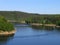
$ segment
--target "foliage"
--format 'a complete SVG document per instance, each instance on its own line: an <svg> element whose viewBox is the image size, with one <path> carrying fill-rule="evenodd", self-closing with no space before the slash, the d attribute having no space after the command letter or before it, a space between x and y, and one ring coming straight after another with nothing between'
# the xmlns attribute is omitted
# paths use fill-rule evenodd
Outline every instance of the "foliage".
<svg viewBox="0 0 60 45"><path fill-rule="evenodd" d="M0 16L0 31L9 31L14 30L14 28L12 24L8 22L7 21L4 17Z"/></svg>
<svg viewBox="0 0 60 45"><path fill-rule="evenodd" d="M29 13L18 11L0 11L0 15L4 16L7 20L12 20L19 21L19 22L24 20L25 21L27 22L25 23L36 23L49 24L53 24L60 25L60 14L39 14ZM0 18L0 20L1 20L1 19Z"/></svg>

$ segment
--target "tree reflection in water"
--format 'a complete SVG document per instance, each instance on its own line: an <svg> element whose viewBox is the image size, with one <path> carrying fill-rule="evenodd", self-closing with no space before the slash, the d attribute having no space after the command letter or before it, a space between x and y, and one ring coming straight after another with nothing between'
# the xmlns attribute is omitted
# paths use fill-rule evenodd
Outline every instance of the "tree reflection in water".
<svg viewBox="0 0 60 45"><path fill-rule="evenodd" d="M56 27L56 30L60 32L60 27Z"/></svg>
<svg viewBox="0 0 60 45"><path fill-rule="evenodd" d="M39 30L51 31L55 30L60 31L60 27L56 28L58 27L46 26L32 26L31 25L32 29Z"/></svg>
<svg viewBox="0 0 60 45"><path fill-rule="evenodd" d="M12 38L13 40L14 35L13 33L13 35L5 36L0 36L0 45L4 45L8 43L7 42L11 40Z"/></svg>

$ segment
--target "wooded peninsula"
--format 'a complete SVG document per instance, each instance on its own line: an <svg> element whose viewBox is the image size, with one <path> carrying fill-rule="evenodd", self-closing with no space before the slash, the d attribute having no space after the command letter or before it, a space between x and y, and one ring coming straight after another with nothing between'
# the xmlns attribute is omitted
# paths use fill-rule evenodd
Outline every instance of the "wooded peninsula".
<svg viewBox="0 0 60 45"><path fill-rule="evenodd" d="M9 22L2 16L0 16L0 36L11 35L15 33L15 30L13 24Z"/></svg>

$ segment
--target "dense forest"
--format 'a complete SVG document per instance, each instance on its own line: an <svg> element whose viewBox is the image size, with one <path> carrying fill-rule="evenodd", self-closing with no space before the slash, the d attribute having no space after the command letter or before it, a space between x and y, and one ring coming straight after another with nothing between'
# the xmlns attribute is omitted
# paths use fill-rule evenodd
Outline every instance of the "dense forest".
<svg viewBox="0 0 60 45"><path fill-rule="evenodd" d="M29 13L18 11L0 11L0 15L4 16L7 20L11 20L14 21L12 20L17 21L25 21L27 23L40 23L49 24L53 24L60 25L60 14L39 14L33 13Z"/></svg>

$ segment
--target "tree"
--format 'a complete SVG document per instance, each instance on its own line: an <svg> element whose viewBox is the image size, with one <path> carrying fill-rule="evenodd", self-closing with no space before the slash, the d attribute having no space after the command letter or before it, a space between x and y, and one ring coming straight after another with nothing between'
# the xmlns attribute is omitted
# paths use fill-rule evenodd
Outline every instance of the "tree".
<svg viewBox="0 0 60 45"><path fill-rule="evenodd" d="M0 16L0 31L10 31L14 30L14 28L12 24L8 22L7 21L3 16Z"/></svg>

